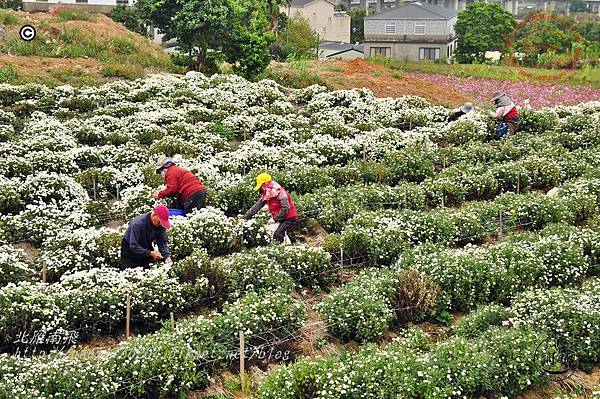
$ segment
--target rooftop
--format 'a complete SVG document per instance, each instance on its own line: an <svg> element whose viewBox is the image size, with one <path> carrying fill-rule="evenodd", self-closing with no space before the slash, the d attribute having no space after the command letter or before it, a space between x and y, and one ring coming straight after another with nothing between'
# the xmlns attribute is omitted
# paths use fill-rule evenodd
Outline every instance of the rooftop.
<svg viewBox="0 0 600 399"><path fill-rule="evenodd" d="M391 10L365 17L365 19L380 20L416 19L449 19L455 17L459 11L453 9L414 2L416 3L410 3L403 6L391 9Z"/></svg>

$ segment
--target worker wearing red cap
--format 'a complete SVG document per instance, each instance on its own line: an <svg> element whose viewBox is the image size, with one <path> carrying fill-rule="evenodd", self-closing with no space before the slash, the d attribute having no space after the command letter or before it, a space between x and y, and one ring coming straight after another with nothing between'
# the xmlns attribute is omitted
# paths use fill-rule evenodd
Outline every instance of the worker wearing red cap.
<svg viewBox="0 0 600 399"><path fill-rule="evenodd" d="M148 268L150 264L158 261L165 260L165 264L172 264L167 239L166 230L170 228L169 215L169 209L164 205L158 205L150 212L137 216L129 225L122 240L121 249L121 268L136 267L141 267ZM158 247L158 251L154 250L154 242Z"/></svg>

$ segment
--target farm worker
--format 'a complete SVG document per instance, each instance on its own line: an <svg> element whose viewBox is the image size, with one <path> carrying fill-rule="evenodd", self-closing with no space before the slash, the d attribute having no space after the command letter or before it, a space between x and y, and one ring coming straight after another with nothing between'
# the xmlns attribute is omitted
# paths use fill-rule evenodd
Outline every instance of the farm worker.
<svg viewBox="0 0 600 399"><path fill-rule="evenodd" d="M449 116L447 122L452 122L457 120L461 117L467 114L473 110L473 104L469 102L468 102L463 105L463 106L459 108L460 109Z"/></svg>
<svg viewBox="0 0 600 399"><path fill-rule="evenodd" d="M156 172L162 174L165 180L166 186L164 190L155 192L152 198L159 199L169 197L177 197L181 209L188 213L194 210L203 208L205 204L207 195L207 189L200 180L192 173L188 170L178 166L172 159L168 158L157 165Z"/></svg>
<svg viewBox="0 0 600 399"><path fill-rule="evenodd" d="M137 216L129 225L122 240L121 247L121 267L125 268L138 266L148 268L150 264L164 259L166 265L172 264L167 239L166 230L170 228L169 215L169 209L164 205L158 205L150 212ZM159 251L154 250L153 245L156 241Z"/></svg>
<svg viewBox="0 0 600 399"><path fill-rule="evenodd" d="M271 176L266 173L262 173L257 176L256 181L255 191L262 190L261 198L248 210L244 216L246 220L250 219L263 208L265 204L268 205L268 210L275 221L280 223L273 235L274 239L279 242L283 242L286 234L294 229L297 221L297 209L291 197L287 191L276 182L272 180ZM294 242L297 240L292 235L288 234L289 241Z"/></svg>
<svg viewBox="0 0 600 399"><path fill-rule="evenodd" d="M490 116L497 118L502 118L502 122L497 127L497 132L500 137L507 137L514 134L518 130L520 123L520 116L517 107L505 93L501 92L495 92L492 96L491 100L496 106L496 111L490 111Z"/></svg>

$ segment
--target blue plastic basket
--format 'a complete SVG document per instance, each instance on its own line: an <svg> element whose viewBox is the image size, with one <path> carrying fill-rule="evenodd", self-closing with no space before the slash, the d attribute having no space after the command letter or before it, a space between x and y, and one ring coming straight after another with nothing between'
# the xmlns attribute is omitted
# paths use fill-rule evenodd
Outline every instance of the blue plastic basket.
<svg viewBox="0 0 600 399"><path fill-rule="evenodd" d="M177 216L184 216L186 215L185 211L184 211L180 209L173 208L169 208L169 215L170 217Z"/></svg>

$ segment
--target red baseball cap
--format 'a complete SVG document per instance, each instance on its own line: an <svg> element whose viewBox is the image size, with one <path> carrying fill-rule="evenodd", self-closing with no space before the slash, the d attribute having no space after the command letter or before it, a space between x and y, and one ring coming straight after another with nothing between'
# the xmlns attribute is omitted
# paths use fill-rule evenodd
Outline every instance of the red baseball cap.
<svg viewBox="0 0 600 399"><path fill-rule="evenodd" d="M169 214L169 210L166 205L160 204L162 205L157 205L154 209L154 213L159 217L160 223L165 229L169 229L170 227Z"/></svg>

